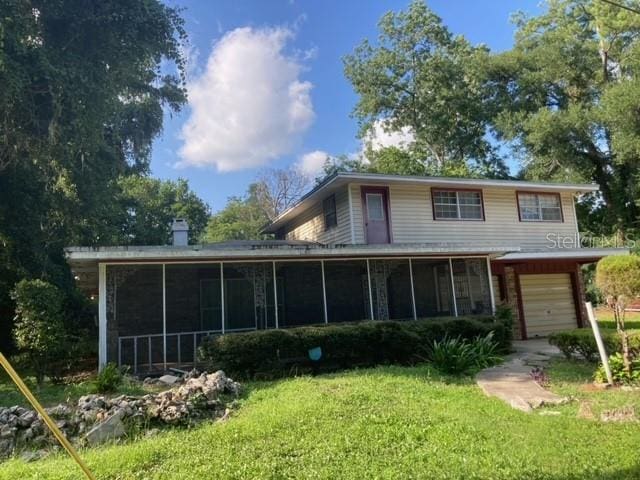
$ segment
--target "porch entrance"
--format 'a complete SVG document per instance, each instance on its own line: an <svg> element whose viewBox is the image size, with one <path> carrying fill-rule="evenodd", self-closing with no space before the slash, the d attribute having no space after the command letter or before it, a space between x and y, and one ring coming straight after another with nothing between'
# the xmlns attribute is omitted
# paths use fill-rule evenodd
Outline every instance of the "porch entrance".
<svg viewBox="0 0 640 480"><path fill-rule="evenodd" d="M364 207L365 236L367 244L388 244L391 240L389 220L388 195L388 188L380 187L362 187L362 200Z"/></svg>

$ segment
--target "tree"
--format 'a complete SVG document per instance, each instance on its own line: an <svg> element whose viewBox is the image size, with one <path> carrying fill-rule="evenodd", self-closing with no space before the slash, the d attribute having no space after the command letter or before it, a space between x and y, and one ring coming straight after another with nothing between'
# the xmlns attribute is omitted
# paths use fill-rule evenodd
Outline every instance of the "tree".
<svg viewBox="0 0 640 480"><path fill-rule="evenodd" d="M421 0L414 0L405 12L385 14L379 22L380 35L378 44L374 46L366 40L355 49L354 53L345 57L345 73L359 96L353 115L360 121L362 139L366 139L380 124L387 132L409 131L414 139L403 155L411 158L409 171L424 171L427 175L455 172L459 175L478 175L477 169L493 176L505 174L505 167L487 138L491 117L486 105L486 84L482 65L490 55L484 46L474 47L461 36L453 36L439 18Z"/></svg>
<svg viewBox="0 0 640 480"><path fill-rule="evenodd" d="M174 181L164 180L141 176L127 176L120 179L118 183L122 190L121 197L123 209L127 214L122 233L122 239L117 243L140 245L163 245L170 243L172 220L176 218L186 219L189 225L189 243L196 243L203 234L209 218L209 206L189 189L188 181L181 179Z"/></svg>
<svg viewBox="0 0 640 480"><path fill-rule="evenodd" d="M602 293L607 299L607 303L613 308L616 327L621 339L623 362L626 375L630 378L632 365L629 338L625 328L625 311L630 301L640 295L640 258L636 255L627 255L623 256L611 256L601 259L596 266L596 284Z"/></svg>
<svg viewBox="0 0 640 480"><path fill-rule="evenodd" d="M25 277L45 279L70 293L73 281L65 261L63 247L74 244L97 245L111 244L119 239L126 214L115 200L119 194L118 177L147 172L152 141L161 132L164 107L175 112L185 103L184 62L180 52L185 34L179 11L156 0L78 2L54 0L25 2L0 0L0 213L0 316L12 319L14 305L8 294L18 280ZM11 322L0 322L0 343L2 348L9 348Z"/></svg>
<svg viewBox="0 0 640 480"><path fill-rule="evenodd" d="M634 231L638 225L640 188L637 179L640 172L640 117L637 113L640 107L640 15L597 0L549 0L547 12L531 19L519 14L516 18L517 32L515 45L512 50L495 56L487 65L493 89L491 110L497 112L495 124L500 140L510 142L525 161L524 177L535 179L556 179L568 181L597 181L603 196L587 211L605 223L589 222L589 228L599 233ZM582 222L590 219L583 216Z"/></svg>
<svg viewBox="0 0 640 480"><path fill-rule="evenodd" d="M35 375L38 385L42 384L46 374L52 371L53 366L65 352L66 348L65 342L66 336L62 314L63 308L62 293L55 286L40 280L21 280L12 292L12 297L16 303L16 315L14 333L16 345L27 360Z"/></svg>
<svg viewBox="0 0 640 480"><path fill-rule="evenodd" d="M254 183L249 188L247 194L243 197L229 197L226 207L210 218L202 239L204 243L218 242L232 240L254 240L266 238L261 232L264 226L269 223L269 219L257 196L258 185Z"/></svg>
<svg viewBox="0 0 640 480"><path fill-rule="evenodd" d="M262 208L270 220L275 219L278 215L286 210L298 201L303 194L308 190L312 182L311 178L305 174L300 169L293 167L285 169L264 169L258 176L255 183L250 189L249 196L254 195L256 200Z"/></svg>

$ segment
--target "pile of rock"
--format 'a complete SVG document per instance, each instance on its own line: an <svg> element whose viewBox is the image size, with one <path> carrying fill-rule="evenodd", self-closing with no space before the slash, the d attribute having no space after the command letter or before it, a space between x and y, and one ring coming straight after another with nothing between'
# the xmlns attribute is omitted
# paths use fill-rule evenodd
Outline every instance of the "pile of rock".
<svg viewBox="0 0 640 480"><path fill-rule="evenodd" d="M111 398L103 395L87 395L80 398L74 407L64 404L47 409L47 413L55 420L58 426L72 442L94 445L126 435L127 426L136 423L141 425L162 424L179 424L190 423L203 418L226 418L229 412L224 395L236 396L240 393L241 385L227 377L222 370L211 374L191 371L182 378L168 375L156 380L145 380L146 384L173 385L168 390L139 397L123 395ZM55 441L43 421L36 412L17 406L9 408L0 408L0 458L9 456L17 449L33 449L55 445Z"/></svg>

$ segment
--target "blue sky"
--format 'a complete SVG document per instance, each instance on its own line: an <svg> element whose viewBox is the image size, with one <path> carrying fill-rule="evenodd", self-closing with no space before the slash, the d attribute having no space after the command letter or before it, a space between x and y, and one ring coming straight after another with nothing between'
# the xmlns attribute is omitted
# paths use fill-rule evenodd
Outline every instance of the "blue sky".
<svg viewBox="0 0 640 480"><path fill-rule="evenodd" d="M405 9L409 1L257 0L184 1L168 2L182 8L191 45L188 51L190 60L189 79L190 105L178 115L166 116L164 132L155 143L151 163L152 174L163 179L187 178L193 190L216 211L224 206L229 195L242 195L261 168L297 164L312 169L324 155L349 154L360 150L356 121L349 116L357 99L343 73L342 58L364 39L376 40L378 19L387 11ZM473 44L484 43L497 52L512 46L514 29L509 20L511 14L519 9L532 14L540 11L539 0L429 0L428 4L442 19L452 32L465 35Z"/></svg>

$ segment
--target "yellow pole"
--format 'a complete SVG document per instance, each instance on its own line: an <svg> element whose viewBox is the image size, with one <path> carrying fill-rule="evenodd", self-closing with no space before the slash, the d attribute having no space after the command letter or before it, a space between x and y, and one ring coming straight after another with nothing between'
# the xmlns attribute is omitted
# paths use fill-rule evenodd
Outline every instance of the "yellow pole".
<svg viewBox="0 0 640 480"><path fill-rule="evenodd" d="M56 424L49 416L8 361L0 351L0 363L21 392L28 400L44 421L58 441L62 445L83 471L89 480L96 480L91 472L70 443L65 437Z"/></svg>

